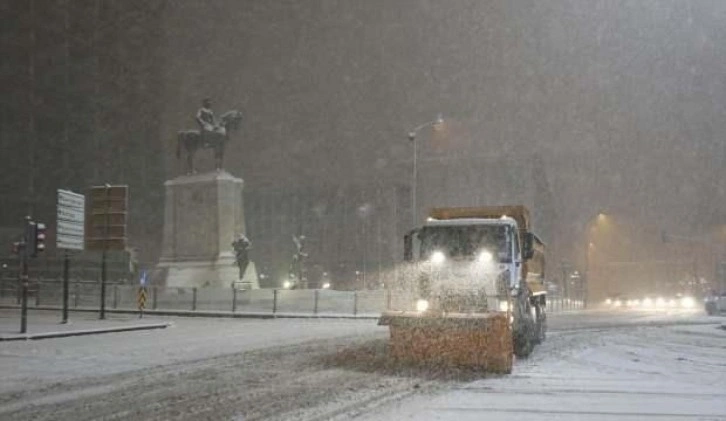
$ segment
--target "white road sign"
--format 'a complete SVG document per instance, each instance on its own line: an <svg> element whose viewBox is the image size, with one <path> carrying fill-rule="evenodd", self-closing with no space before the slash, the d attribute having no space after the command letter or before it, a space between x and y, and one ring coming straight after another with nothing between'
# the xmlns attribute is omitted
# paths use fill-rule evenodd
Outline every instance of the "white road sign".
<svg viewBox="0 0 726 421"><path fill-rule="evenodd" d="M84 227L76 223L66 221L58 220L57 225L57 233L60 235L66 235L80 237L84 237Z"/></svg>
<svg viewBox="0 0 726 421"><path fill-rule="evenodd" d="M68 208L64 208L59 206L57 212L57 217L59 221L65 221L70 223L83 225L85 221L85 211L76 209Z"/></svg>
<svg viewBox="0 0 726 421"><path fill-rule="evenodd" d="M83 195L63 190L58 190L58 205L69 208L84 209L85 207L85 198Z"/></svg>
<svg viewBox="0 0 726 421"><path fill-rule="evenodd" d="M83 250L85 241L85 196L65 190L58 190L57 223L56 228L57 248L62 249Z"/></svg>

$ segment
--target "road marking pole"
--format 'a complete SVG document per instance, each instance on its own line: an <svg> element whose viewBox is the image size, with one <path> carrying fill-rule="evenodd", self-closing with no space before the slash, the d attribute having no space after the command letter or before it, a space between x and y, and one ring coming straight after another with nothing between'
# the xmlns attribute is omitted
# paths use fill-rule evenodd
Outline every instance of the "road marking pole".
<svg viewBox="0 0 726 421"><path fill-rule="evenodd" d="M143 318L143 315L146 302L147 298L147 290L145 286L140 286L137 293L137 302L139 313L139 318Z"/></svg>

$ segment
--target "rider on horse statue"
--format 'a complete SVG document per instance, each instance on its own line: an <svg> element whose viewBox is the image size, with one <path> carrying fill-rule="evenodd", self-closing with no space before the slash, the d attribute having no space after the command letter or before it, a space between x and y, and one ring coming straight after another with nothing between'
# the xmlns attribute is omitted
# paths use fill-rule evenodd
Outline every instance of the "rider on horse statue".
<svg viewBox="0 0 726 421"><path fill-rule="evenodd" d="M215 167L218 171L222 169L225 145L229 139L229 134L238 130L242 119L242 113L237 110L231 110L226 112L217 120L211 108L211 99L205 98L202 102L201 108L197 111L195 119L200 129L199 131L191 130L185 130L178 132L176 154L178 158L182 158L182 152L186 150L186 159L187 163L186 168L187 174L192 174L196 172L193 164L194 154L201 149L210 149L214 150Z"/></svg>
<svg viewBox="0 0 726 421"><path fill-rule="evenodd" d="M212 143L213 140L219 139L217 136L225 137L226 131L215 119L213 110L211 108L211 99L205 98L202 102L202 106L198 111L196 115L196 120L200 128L200 133L202 137L202 143L207 146Z"/></svg>

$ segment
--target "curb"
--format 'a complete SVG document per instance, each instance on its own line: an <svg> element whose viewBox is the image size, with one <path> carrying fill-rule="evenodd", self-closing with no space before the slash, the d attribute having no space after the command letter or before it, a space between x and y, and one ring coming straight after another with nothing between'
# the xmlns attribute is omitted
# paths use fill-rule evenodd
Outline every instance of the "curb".
<svg viewBox="0 0 726 421"><path fill-rule="evenodd" d="M0 342L5 341L34 340L58 338L77 336L110 333L158 329L164 329L172 325L171 323L157 323L155 324L150 324L126 326L92 329L65 331L51 332L31 334L22 334L0 335Z"/></svg>

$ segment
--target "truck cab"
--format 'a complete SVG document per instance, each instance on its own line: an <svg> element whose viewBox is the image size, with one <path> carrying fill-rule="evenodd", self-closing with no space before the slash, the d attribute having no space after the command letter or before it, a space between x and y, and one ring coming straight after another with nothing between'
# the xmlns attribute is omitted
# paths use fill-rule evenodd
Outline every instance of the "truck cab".
<svg viewBox="0 0 726 421"><path fill-rule="evenodd" d="M512 296L519 291L523 268L523 255L519 239L517 222L511 218L489 219L475 218L443 220L430 219L424 226L409 233L405 238L405 259L413 264L415 288L418 296L417 310L465 313L495 311L508 311Z"/></svg>

